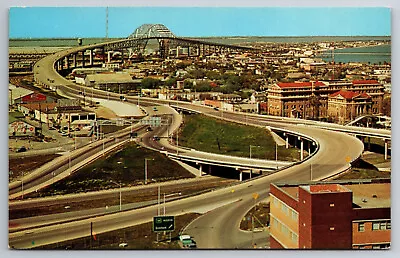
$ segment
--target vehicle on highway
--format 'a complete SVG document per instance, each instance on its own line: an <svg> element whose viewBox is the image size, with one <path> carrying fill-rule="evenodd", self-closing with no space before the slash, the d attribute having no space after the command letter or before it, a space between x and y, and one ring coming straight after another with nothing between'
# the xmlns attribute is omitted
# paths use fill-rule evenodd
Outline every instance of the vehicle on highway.
<svg viewBox="0 0 400 258"><path fill-rule="evenodd" d="M214 110L219 111L219 108L218 107L214 107Z"/></svg>
<svg viewBox="0 0 400 258"><path fill-rule="evenodd" d="M153 111L158 111L157 107L153 107Z"/></svg>
<svg viewBox="0 0 400 258"><path fill-rule="evenodd" d="M181 242L183 247L186 248L195 248L197 247L196 243L193 238L189 235L181 235L180 234L179 239Z"/></svg>
<svg viewBox="0 0 400 258"><path fill-rule="evenodd" d="M150 127L149 126L146 130L147 132L152 131L154 130Z"/></svg>
<svg viewBox="0 0 400 258"><path fill-rule="evenodd" d="M153 140L155 141L159 141L160 139L161 138L157 136L153 136Z"/></svg>
<svg viewBox="0 0 400 258"><path fill-rule="evenodd" d="M21 152L26 152L27 150L25 146L21 146L19 149L18 148L16 152L20 153Z"/></svg>
<svg viewBox="0 0 400 258"><path fill-rule="evenodd" d="M126 243L121 243L120 242L119 247L123 247L123 248L128 246L128 244Z"/></svg>
<svg viewBox="0 0 400 258"><path fill-rule="evenodd" d="M61 135L64 136L68 136L68 133L66 132L61 132Z"/></svg>

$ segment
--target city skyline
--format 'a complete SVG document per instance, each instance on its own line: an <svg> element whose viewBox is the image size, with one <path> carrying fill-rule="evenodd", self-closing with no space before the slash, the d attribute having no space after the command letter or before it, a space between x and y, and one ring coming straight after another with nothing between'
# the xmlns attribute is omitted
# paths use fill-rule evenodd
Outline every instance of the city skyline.
<svg viewBox="0 0 400 258"><path fill-rule="evenodd" d="M189 37L226 36L344 36L391 36L391 13L390 8L341 8L335 7L331 8L323 7L314 8L296 7L291 8L275 7L250 8L236 7L141 7L110 7L108 18L109 22L108 31L108 36L112 38L129 36L136 28L145 23L159 23L164 24L178 36ZM65 7L61 8L53 7L33 7L23 8L16 7L10 8L9 17L9 38L60 38L83 37L106 37L106 7ZM28 25L25 20L31 21Z"/></svg>

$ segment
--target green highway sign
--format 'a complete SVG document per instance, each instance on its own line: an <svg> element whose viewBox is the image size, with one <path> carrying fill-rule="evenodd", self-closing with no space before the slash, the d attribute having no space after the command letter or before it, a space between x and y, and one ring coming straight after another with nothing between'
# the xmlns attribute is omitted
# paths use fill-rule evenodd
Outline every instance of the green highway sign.
<svg viewBox="0 0 400 258"><path fill-rule="evenodd" d="M174 231L175 227L175 221L174 216L155 216L157 217L153 217L153 232Z"/></svg>

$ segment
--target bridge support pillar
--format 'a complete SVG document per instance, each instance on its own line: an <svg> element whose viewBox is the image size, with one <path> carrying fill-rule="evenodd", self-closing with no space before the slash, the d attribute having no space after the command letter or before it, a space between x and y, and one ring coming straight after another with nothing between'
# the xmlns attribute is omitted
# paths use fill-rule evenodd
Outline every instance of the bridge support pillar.
<svg viewBox="0 0 400 258"><path fill-rule="evenodd" d="M384 159L387 160L388 158L388 144L387 140L384 140Z"/></svg>
<svg viewBox="0 0 400 258"><path fill-rule="evenodd" d="M243 181L243 173L240 169L239 172L239 181Z"/></svg>
<svg viewBox="0 0 400 258"><path fill-rule="evenodd" d="M176 56L178 59L179 56L179 52L180 48L178 45L176 48Z"/></svg>
<svg viewBox="0 0 400 258"><path fill-rule="evenodd" d="M72 62L73 60L72 64L75 69L76 67L76 57L77 57L76 53L74 54L73 54L72 58L73 58Z"/></svg>
<svg viewBox="0 0 400 258"><path fill-rule="evenodd" d="M303 152L304 148L304 144L303 140L299 137L300 143L300 160L302 161L304 158L304 153Z"/></svg>
<svg viewBox="0 0 400 258"><path fill-rule="evenodd" d="M250 170L249 175L250 180L252 177L252 170Z"/></svg>
<svg viewBox="0 0 400 258"><path fill-rule="evenodd" d="M203 176L202 175L202 170L203 168L202 164L199 164L199 177Z"/></svg>
<svg viewBox="0 0 400 258"><path fill-rule="evenodd" d="M64 60L66 65L66 69L69 69L69 56L66 56Z"/></svg>
<svg viewBox="0 0 400 258"><path fill-rule="evenodd" d="M107 63L110 63L111 57L111 53L113 52L109 51L107 53Z"/></svg>
<svg viewBox="0 0 400 258"><path fill-rule="evenodd" d="M89 66L92 66L93 64L93 51L91 48L89 51Z"/></svg>
<svg viewBox="0 0 400 258"><path fill-rule="evenodd" d="M82 67L81 65L82 68L85 67L85 58L84 51L82 51Z"/></svg>
<svg viewBox="0 0 400 258"><path fill-rule="evenodd" d="M370 141L371 137L367 137L367 142L368 140L367 145L367 149L370 150L371 150L371 142Z"/></svg>
<svg viewBox="0 0 400 258"><path fill-rule="evenodd" d="M288 135L286 135L286 139L285 144L286 149L290 148L289 147L289 139Z"/></svg>

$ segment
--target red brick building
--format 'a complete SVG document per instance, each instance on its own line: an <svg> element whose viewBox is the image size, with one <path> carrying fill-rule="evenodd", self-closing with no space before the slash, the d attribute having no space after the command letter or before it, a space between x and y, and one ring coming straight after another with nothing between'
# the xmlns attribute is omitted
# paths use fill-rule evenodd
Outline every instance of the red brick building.
<svg viewBox="0 0 400 258"><path fill-rule="evenodd" d="M328 111L327 109L328 116L332 118L332 120L341 124L354 120L357 117L363 115L372 114L372 100L371 96L365 93L358 93L351 91L340 90L328 96Z"/></svg>
<svg viewBox="0 0 400 258"><path fill-rule="evenodd" d="M310 185L283 185L271 184L270 195L271 199L270 210L270 245L272 249L385 249L390 247L391 238L390 195L390 182L381 182L371 183L370 181L361 183L357 181L356 183L345 183L341 184L324 182Z"/></svg>
<svg viewBox="0 0 400 258"><path fill-rule="evenodd" d="M382 105L384 94L384 86L375 80L356 80L352 81L338 80L330 80L332 81L298 82L293 82L287 83L279 82L268 86L268 92L267 97L268 103L268 114L278 116L300 118L311 118L315 119L320 118L328 118L328 96L341 90L352 91L359 94L368 94L371 98L371 114L378 114L383 112Z"/></svg>

